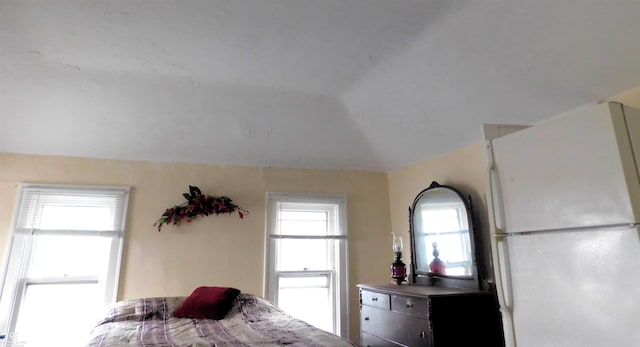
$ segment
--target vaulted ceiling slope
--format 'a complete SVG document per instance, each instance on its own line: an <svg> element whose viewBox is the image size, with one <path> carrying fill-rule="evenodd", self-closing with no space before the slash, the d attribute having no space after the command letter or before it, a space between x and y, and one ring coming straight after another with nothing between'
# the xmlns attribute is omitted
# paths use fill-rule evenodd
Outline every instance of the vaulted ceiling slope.
<svg viewBox="0 0 640 347"><path fill-rule="evenodd" d="M0 4L0 152L26 153L140 160L189 162L255 166L388 171L419 162L481 140L481 123L530 123L591 103L640 85L640 0L558 0L554 1L440 0L91 0L6 0Z"/></svg>

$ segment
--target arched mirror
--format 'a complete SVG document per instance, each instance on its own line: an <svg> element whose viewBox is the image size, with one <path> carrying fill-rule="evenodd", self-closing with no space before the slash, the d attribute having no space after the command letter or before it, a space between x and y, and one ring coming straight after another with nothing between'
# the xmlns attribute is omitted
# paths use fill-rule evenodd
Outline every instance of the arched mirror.
<svg viewBox="0 0 640 347"><path fill-rule="evenodd" d="M436 286L476 289L480 288L474 241L474 227L472 219L470 198L465 198L459 190L449 186L441 185L434 181L429 187L418 194L409 210L411 246L412 250L411 278L413 283Z"/></svg>

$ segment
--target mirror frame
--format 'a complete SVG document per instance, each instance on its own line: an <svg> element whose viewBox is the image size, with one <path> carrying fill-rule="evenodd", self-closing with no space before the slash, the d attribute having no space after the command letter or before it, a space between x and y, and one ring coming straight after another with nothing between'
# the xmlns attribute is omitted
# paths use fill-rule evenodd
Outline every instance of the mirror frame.
<svg viewBox="0 0 640 347"><path fill-rule="evenodd" d="M479 290L481 280L479 276L479 269L477 253L476 236L477 231L472 216L472 211L471 196L465 198L462 192L450 186L437 184L434 180L429 187L423 190L417 195L409 209L409 216L411 252L411 272L410 277L411 283L422 285L456 288L474 289ZM440 274L432 272L420 271L417 269L415 236L414 235L416 229L414 225L414 213L417 205L428 192L437 188L438 189L447 189L453 192L460 200L464 205L466 211L469 227L469 231L472 265L471 276L453 276Z"/></svg>

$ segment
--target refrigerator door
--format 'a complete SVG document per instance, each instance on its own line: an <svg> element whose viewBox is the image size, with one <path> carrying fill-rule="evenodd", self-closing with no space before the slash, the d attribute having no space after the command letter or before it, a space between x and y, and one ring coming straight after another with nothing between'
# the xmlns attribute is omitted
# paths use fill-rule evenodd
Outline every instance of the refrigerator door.
<svg viewBox="0 0 640 347"><path fill-rule="evenodd" d="M624 115L621 104L609 103L575 113L553 118L535 126L492 140L495 168L496 184L501 196L497 210L503 212L498 228L507 233L576 228L598 225L619 225L637 223L640 218L640 199L632 200L630 196L640 196L640 183L626 126Z"/></svg>
<svg viewBox="0 0 640 347"><path fill-rule="evenodd" d="M593 229L579 231L547 232L508 236L509 274L512 293L512 309L516 343L518 347L589 346L640 346L640 330L638 326L640 319L640 277L638 273L640 266L640 232L637 228Z"/></svg>

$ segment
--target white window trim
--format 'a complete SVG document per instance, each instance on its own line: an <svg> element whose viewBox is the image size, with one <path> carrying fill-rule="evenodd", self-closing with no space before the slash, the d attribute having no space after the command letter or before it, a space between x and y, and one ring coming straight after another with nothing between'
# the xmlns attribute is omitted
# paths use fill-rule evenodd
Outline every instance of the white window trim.
<svg viewBox="0 0 640 347"><path fill-rule="evenodd" d="M113 186L69 185L24 183L20 185L20 190L4 264L3 275L0 282L0 334L6 334L15 331L19 311L27 286L31 284L93 283L99 283L99 278L95 276L41 277L32 278L23 276L25 272L29 267L33 245L33 237L37 235L61 235L68 231L62 230L52 230L26 229L18 227L18 215L25 189L50 188L63 190L106 191L116 191L123 194L122 219L116 231L74 230L74 235L89 235L112 236L107 274L102 287L106 288L103 305L105 306L115 302L118 290L124 239L130 192L131 187Z"/></svg>
<svg viewBox="0 0 640 347"><path fill-rule="evenodd" d="M279 277L276 273L276 255L272 251L275 247L275 240L283 238L316 239L337 239L345 241L339 243L341 270L338 276L330 273L330 280L336 282L331 284L336 288L337 293L334 297L335 302L333 306L338 308L335 322L337 331L340 336L349 338L349 291L348 272L349 266L348 262L347 195L318 195L283 193L267 193L267 228L266 233L267 245L265 255L265 291L267 299L277 304L278 282ZM338 206L338 229L344 232L340 235L311 236L291 235L280 235L273 232L276 228L276 219L269 216L277 216L277 202L283 202L319 204L334 204ZM309 275L316 271L282 271L283 276L301 275L299 276ZM321 271L324 275L328 271Z"/></svg>

